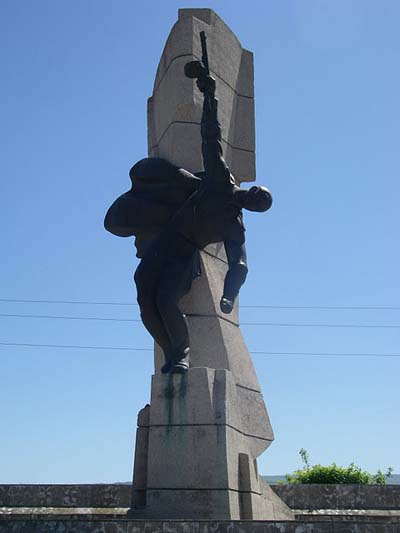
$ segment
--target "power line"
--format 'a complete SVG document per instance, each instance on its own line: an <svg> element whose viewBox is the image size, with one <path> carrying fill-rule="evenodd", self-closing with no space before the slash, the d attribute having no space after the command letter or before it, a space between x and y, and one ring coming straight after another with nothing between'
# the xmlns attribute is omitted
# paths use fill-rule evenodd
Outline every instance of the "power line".
<svg viewBox="0 0 400 533"><path fill-rule="evenodd" d="M399 329L400 325L377 325L347 324L315 324L293 323L246 323L244 322L239 325L246 326L267 326L274 327L272 326L281 327L312 327L335 328L362 328L371 329L380 328Z"/></svg>
<svg viewBox="0 0 400 533"><path fill-rule="evenodd" d="M328 305L322 306L304 306L286 305L288 306L280 305L241 305L240 308L269 309L290 309L299 310L303 309L314 310L400 310L400 306L332 306ZM21 299L11 299L0 298L0 302L9 303L32 303L55 304L90 305L126 306L138 306L138 304L133 302L118 302L100 301L54 300Z"/></svg>
<svg viewBox="0 0 400 533"><path fill-rule="evenodd" d="M379 328L390 329L399 329L400 325L396 324L383 324L385 325L373 324L368 325L360 324L334 324L324 323L320 324L312 323L298 323L252 322L242 322L240 326L253 326L276 327L312 327L316 328L320 327L327 328L358 328L375 329ZM14 314L0 313L0 318L12 318L45 319L70 320L93 321L123 322L136 323L141 323L140 319L106 317L63 316L53 315ZM208 314L203 317L196 315L200 318L209 318ZM192 316L188 314L187 316Z"/></svg>
<svg viewBox="0 0 400 533"><path fill-rule="evenodd" d="M365 353L347 353L325 352L284 352L260 351L254 350L249 353L256 355L301 356L328 357L400 357L400 354ZM0 346L21 347L59 348L72 349L104 350L125 351L153 351L153 348L138 348L124 347L102 346L69 345L51 344L19 343L0 342Z"/></svg>
<svg viewBox="0 0 400 533"><path fill-rule="evenodd" d="M121 319L110 317L93 317L71 316L44 315L38 315L16 314L12 314L0 313L0 317L21 318L26 318L49 319L72 320L104 321L127 322L141 322L141 319Z"/></svg>
<svg viewBox="0 0 400 533"><path fill-rule="evenodd" d="M392 354L370 353L345 353L323 352L278 352L256 351L250 351L251 354L256 355L264 354L265 355L298 356L303 356L326 357L400 357L400 354Z"/></svg>
<svg viewBox="0 0 400 533"><path fill-rule="evenodd" d="M0 346L31 347L55 348L78 349L103 350L131 351L154 351L150 348L141 348L119 347L97 346L69 345L49 344L22 343L14 343L0 342Z"/></svg>
<svg viewBox="0 0 400 533"><path fill-rule="evenodd" d="M310 310L400 310L400 306L290 306L268 305L240 305L240 307L247 308L273 309L277 309Z"/></svg>
<svg viewBox="0 0 400 533"><path fill-rule="evenodd" d="M113 302L91 301L84 301L62 300L47 300L25 299L0 299L0 302L17 303L33 303L56 304L68 304L91 305L100 305L123 306L138 306L138 304L133 302L132 303L126 302Z"/></svg>

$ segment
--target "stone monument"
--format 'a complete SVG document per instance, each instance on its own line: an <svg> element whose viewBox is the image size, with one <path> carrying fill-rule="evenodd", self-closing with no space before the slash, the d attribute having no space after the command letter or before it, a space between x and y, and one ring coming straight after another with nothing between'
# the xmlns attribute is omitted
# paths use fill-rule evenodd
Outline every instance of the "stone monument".
<svg viewBox="0 0 400 533"><path fill-rule="evenodd" d="M185 314L190 335L190 369L187 350L179 356L168 354L168 348L146 317L146 303L139 294L143 322L162 347L155 345L155 372L152 378L150 403L138 415L132 498L132 516L158 518L293 520L292 512L259 477L256 458L273 442L273 432L253 365L239 328L237 301L229 311L220 296L226 292L226 272L233 264L227 245L210 240L211 244L201 251L198 266L194 258L190 266L200 267L201 275L190 278L191 291L182 290L179 308ZM148 146L151 165L167 160L175 170L170 191L182 182L181 168L194 184L194 192L188 187L187 197L198 198L203 186L192 181L197 177L203 178L204 146L215 141L222 147L225 160L237 184L231 183L233 192L242 198L244 191L237 192L239 183L255 180L255 156L253 66L252 54L243 48L226 24L210 9L180 9L178 19L167 40L156 75L153 93L148 102ZM130 224L110 222L112 214L106 216L106 227L118 235L136 235L138 255L144 258L141 264L155 266L148 260L151 238L121 228ZM205 65L204 44L201 40L201 32L206 35L210 61L207 85L197 76L184 77L185 65L196 60ZM159 184L154 184L154 166L148 167L148 161L138 163L130 172L137 191L143 176L159 190ZM213 79L217 84L219 131L214 134L208 118L217 105L214 95ZM262 211L270 206L263 203L269 193L253 186L248 196L261 195L263 208L245 203L239 207ZM120 202L130 202L127 192ZM140 274L135 280L140 290ZM153 255L159 255L160 244Z"/></svg>

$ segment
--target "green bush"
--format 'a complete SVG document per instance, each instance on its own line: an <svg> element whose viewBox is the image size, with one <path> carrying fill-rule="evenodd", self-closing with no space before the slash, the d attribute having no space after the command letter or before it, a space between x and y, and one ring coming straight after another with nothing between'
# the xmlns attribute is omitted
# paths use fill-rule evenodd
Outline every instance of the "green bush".
<svg viewBox="0 0 400 533"><path fill-rule="evenodd" d="M316 465L310 466L308 453L305 449L301 449L299 453L303 462L303 468L296 471L292 474L286 474L287 481L292 484L385 484L387 478L391 476L393 471L392 468L388 468L386 475L378 469L377 474L373 475L352 463L347 468L339 466L334 463L328 466Z"/></svg>

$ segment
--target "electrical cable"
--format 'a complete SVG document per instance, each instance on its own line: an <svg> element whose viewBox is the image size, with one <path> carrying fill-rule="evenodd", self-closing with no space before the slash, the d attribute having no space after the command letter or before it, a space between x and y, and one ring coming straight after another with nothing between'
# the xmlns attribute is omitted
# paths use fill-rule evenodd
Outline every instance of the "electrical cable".
<svg viewBox="0 0 400 533"><path fill-rule="evenodd" d="M328 305L322 306L294 306L290 305L286 306L282 305L241 305L240 308L269 309L288 309L329 310L400 310L400 306L332 306ZM23 303L58 304L87 305L98 305L121 306L138 306L138 304L133 302L118 302L96 301L50 300L22 299L0 298L0 302L9 303Z"/></svg>
<svg viewBox="0 0 400 533"><path fill-rule="evenodd" d="M324 323L320 324L312 323L293 323L247 322L241 322L240 326L253 326L276 327L312 327L335 328L360 328L373 329L380 328L399 329L400 325L396 324L385 324L381 325L377 324L334 324ZM21 318L71 320L94 321L128 322L133 323L141 323L141 319L125 318L103 317L66 316L50 315L11 314L5 313L0 313L0 318ZM209 318L209 315L205 316L199 318Z"/></svg>
<svg viewBox="0 0 400 533"><path fill-rule="evenodd" d="M256 355L267 355L290 356L302 356L325 357L389 357L393 358L400 357L400 354L365 353L348 353L326 352L283 352L265 351L251 350L250 353ZM136 348L124 347L102 346L69 345L51 344L22 343L4 342L0 342L0 346L25 347L56 348L77 349L100 350L129 351L153 351L153 348Z"/></svg>

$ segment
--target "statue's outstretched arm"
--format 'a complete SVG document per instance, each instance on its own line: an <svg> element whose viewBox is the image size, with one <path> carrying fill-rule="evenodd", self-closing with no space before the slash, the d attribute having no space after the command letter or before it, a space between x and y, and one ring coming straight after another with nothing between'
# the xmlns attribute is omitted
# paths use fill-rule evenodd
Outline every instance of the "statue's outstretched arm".
<svg viewBox="0 0 400 533"><path fill-rule="evenodd" d="M223 153L221 141L221 126L218 120L218 101L215 95L215 80L210 75L197 79L197 84L204 97L201 125L202 149L203 162L206 179L218 180L231 179L229 169L223 157Z"/></svg>

